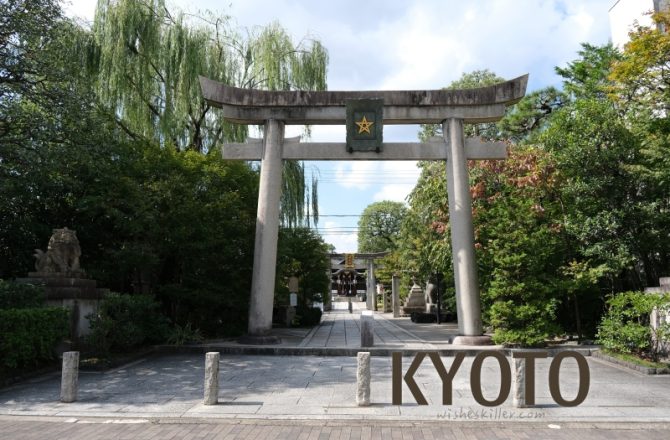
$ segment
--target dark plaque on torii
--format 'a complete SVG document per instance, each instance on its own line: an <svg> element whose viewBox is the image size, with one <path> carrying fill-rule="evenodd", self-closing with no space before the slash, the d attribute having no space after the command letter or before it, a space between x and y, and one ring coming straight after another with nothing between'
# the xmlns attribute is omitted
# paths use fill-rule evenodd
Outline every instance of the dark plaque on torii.
<svg viewBox="0 0 670 440"><path fill-rule="evenodd" d="M346 109L346 141L347 151L351 153L357 151L374 151L378 153L382 150L383 140L383 107L384 103L383 99L353 99L345 101Z"/></svg>

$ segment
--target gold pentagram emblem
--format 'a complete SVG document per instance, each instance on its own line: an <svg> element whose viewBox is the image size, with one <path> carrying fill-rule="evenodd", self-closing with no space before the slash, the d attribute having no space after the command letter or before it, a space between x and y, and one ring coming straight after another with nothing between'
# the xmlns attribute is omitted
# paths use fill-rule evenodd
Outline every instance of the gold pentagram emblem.
<svg viewBox="0 0 670 440"><path fill-rule="evenodd" d="M364 115L361 121L355 122L355 124L359 127L358 134L362 134L360 133L366 132L371 135L370 127L374 124L374 121L368 121Z"/></svg>

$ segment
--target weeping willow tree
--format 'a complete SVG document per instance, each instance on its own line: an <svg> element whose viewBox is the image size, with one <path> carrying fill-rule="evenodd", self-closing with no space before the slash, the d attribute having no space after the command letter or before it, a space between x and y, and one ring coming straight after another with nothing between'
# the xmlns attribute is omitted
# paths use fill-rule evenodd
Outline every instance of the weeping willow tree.
<svg viewBox="0 0 670 440"><path fill-rule="evenodd" d="M168 10L164 0L99 0L93 27L93 41L87 53L88 63L96 75L98 97L121 129L131 137L155 141L164 147L208 153L215 151L221 141L243 141L247 135L247 126L227 123L202 98L197 77L202 75L232 86L273 90L326 90L327 51L318 41L305 39L296 44L280 25L275 24L242 33L232 26L230 17L210 14L198 17ZM318 219L316 180L306 182L304 164L286 160L284 170L284 189L282 197L282 219L285 225L293 226Z"/></svg>

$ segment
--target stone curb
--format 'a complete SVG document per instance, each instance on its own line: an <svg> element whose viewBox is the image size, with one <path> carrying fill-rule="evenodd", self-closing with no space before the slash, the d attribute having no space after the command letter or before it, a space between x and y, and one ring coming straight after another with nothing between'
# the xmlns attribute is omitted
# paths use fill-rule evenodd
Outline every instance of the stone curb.
<svg viewBox="0 0 670 440"><path fill-rule="evenodd" d="M370 352L370 356L385 357L390 357L393 352L402 352L403 356L414 356L420 352L438 352L439 356L449 357L462 352L467 356L475 356L484 351L498 351L507 356L511 355L512 349L495 346L485 346L461 348L437 349L421 349L370 347L295 347L228 345L202 344L200 345L186 345L182 346L162 345L154 346L154 354L204 354L211 351L216 351L222 354L237 355L304 356L337 356L356 357L359 352ZM548 352L550 358L560 351L576 351L585 356L590 356L597 351L591 348L567 347L552 347L540 350Z"/></svg>
<svg viewBox="0 0 670 440"><path fill-rule="evenodd" d="M601 360L611 363L636 371L649 375L664 374L670 374L670 367L662 368L655 368L638 365L634 363L613 357L603 353L599 350L593 350L592 356Z"/></svg>

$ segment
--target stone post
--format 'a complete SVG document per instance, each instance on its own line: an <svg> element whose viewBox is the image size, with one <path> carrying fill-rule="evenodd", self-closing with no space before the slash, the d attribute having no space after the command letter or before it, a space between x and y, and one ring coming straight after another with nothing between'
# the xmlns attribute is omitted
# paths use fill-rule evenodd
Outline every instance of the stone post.
<svg viewBox="0 0 670 440"><path fill-rule="evenodd" d="M79 357L80 353L77 351L63 352L61 388L60 395L60 401L66 403L71 403L77 401L78 391L78 379Z"/></svg>
<svg viewBox="0 0 670 440"><path fill-rule="evenodd" d="M464 148L463 120L452 118L444 121L443 126L444 138L448 145L447 156L447 185L449 204L449 211L456 296L458 319L459 335L470 337L482 336L482 330L479 289L475 256L473 223L472 214L472 202L470 192L467 160ZM464 343L468 343L466 338L462 338Z"/></svg>
<svg viewBox="0 0 670 440"><path fill-rule="evenodd" d="M259 190L254 255L254 261L249 314L248 333L251 338L245 338L244 342L253 343L253 337L258 337L258 343L278 343L280 339L263 337L272 329L272 319L279 219L279 211L282 182L282 154L284 134L284 123L270 118L265 123Z"/></svg>
<svg viewBox="0 0 670 440"><path fill-rule="evenodd" d="M393 317L397 319L400 315L400 302L399 298L400 282L400 278L396 275L392 275L392 301Z"/></svg>
<svg viewBox="0 0 670 440"><path fill-rule="evenodd" d="M368 310L376 310L376 293L374 271L374 259L368 259L367 262L367 284L366 282L367 294L366 292L367 298L366 304Z"/></svg>
<svg viewBox="0 0 670 440"><path fill-rule="evenodd" d="M220 352L206 352L205 367L204 394L204 398L203 405L215 405L218 403L219 383L219 370Z"/></svg>
<svg viewBox="0 0 670 440"><path fill-rule="evenodd" d="M363 311L361 314L361 347L372 347L374 344L374 337L373 332L374 322L373 311Z"/></svg>
<svg viewBox="0 0 670 440"><path fill-rule="evenodd" d="M358 406L369 406L370 404L371 373L370 366L370 352L357 352L357 389L356 402Z"/></svg>

